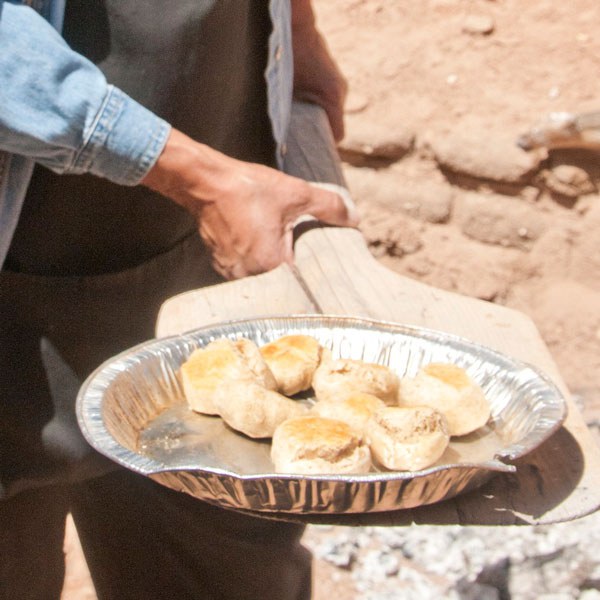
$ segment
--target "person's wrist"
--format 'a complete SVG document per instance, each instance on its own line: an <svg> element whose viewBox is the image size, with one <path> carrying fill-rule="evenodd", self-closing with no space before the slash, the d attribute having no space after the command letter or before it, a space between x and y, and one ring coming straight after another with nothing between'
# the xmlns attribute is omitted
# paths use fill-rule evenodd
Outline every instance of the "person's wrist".
<svg viewBox="0 0 600 600"><path fill-rule="evenodd" d="M202 204L213 201L218 197L218 188L226 178L226 171L230 167L229 163L233 160L203 144L196 142L178 130L173 129L161 154L154 165L140 183L162 194L195 213L200 209Z"/></svg>

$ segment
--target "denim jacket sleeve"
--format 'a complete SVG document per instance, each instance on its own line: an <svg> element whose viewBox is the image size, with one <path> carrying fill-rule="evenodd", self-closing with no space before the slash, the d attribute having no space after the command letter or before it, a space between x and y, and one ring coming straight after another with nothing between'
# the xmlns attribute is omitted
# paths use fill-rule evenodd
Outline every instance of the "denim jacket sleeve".
<svg viewBox="0 0 600 600"><path fill-rule="evenodd" d="M124 185L137 185L157 159L167 139L170 125L137 103L120 90L108 84L100 70L83 57L69 48L60 35L47 21L27 6L0 0L0 150L31 159L58 173L91 173Z"/></svg>
<svg viewBox="0 0 600 600"><path fill-rule="evenodd" d="M0 268L10 244L35 161L59 173L89 172L126 185L135 185L150 168L162 150L170 129L169 125L106 82L102 74L94 65L70 50L58 33L45 19L49 19L59 29L65 0L0 0ZM290 17L291 11L290 0L269 0L273 30L269 43L269 59L266 73L269 114L277 147L277 160L281 169L284 165L292 92L292 67Z"/></svg>

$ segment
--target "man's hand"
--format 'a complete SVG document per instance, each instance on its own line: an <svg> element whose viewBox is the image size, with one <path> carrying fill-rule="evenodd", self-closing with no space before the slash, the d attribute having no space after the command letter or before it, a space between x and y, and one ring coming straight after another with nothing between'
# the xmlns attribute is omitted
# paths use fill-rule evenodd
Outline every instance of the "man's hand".
<svg viewBox="0 0 600 600"><path fill-rule="evenodd" d="M348 88L346 80L329 52L325 41L317 29L315 19L310 0L292 0L292 39L294 62L294 95L296 99L314 103L319 105L325 110L329 120L335 140L340 141L344 135L343 108Z"/></svg>
<svg viewBox="0 0 600 600"><path fill-rule="evenodd" d="M293 225L298 217L309 214L322 221L334 225L357 226L357 215L351 214L338 194L311 186L307 182L261 165L235 160L193 140L177 130L172 130L164 150L155 165L141 183L171 199L191 212L197 218L200 235L211 251L215 269L226 278L233 279L268 271L285 262L291 263L293 259Z"/></svg>

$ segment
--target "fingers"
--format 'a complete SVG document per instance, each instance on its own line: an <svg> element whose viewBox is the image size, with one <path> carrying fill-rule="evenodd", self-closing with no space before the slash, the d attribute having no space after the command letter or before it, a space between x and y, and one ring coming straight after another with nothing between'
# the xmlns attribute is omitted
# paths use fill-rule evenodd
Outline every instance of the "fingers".
<svg viewBox="0 0 600 600"><path fill-rule="evenodd" d="M311 182L312 196L306 213L319 220L332 225L348 227L356 227L359 223L359 218L358 213L349 193L346 189L341 186L335 184L315 182ZM298 218L302 219L302 215Z"/></svg>
<svg viewBox="0 0 600 600"><path fill-rule="evenodd" d="M212 256L212 264L214 269L228 280L233 280L270 271L283 263L292 264L294 259L293 248L293 227L289 226L282 233L280 237L269 237L261 238L257 243L242 254L231 247L225 248L214 248Z"/></svg>
<svg viewBox="0 0 600 600"><path fill-rule="evenodd" d="M227 279L235 279L268 271L283 263L293 263L293 230L300 217L309 215L327 224L346 227L355 227L358 223L358 215L347 190L339 185L317 183L313 184L268 168L255 165L242 165L244 176L235 181L241 182L232 193L228 190L215 202L205 204L199 216L199 226L200 234L211 251L214 269Z"/></svg>

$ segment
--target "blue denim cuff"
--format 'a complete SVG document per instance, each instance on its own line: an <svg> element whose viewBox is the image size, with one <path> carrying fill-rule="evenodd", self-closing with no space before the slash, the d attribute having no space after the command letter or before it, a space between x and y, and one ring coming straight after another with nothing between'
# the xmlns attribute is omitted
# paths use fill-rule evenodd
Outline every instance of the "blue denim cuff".
<svg viewBox="0 0 600 600"><path fill-rule="evenodd" d="M137 185L152 167L160 155L166 143L171 128L168 123L145 108L114 86L108 86L108 93L99 114L85 135L84 145L69 171L74 172L88 172L108 179L122 185Z"/></svg>

